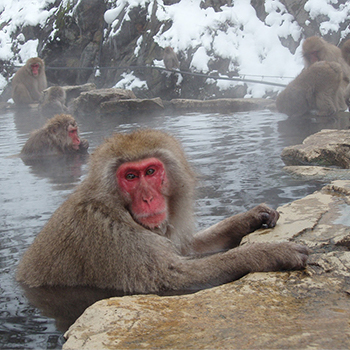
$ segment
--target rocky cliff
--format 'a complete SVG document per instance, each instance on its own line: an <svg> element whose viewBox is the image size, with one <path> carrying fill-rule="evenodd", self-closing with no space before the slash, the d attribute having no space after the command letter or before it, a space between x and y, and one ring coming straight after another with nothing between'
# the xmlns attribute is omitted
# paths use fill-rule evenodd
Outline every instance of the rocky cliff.
<svg viewBox="0 0 350 350"><path fill-rule="evenodd" d="M350 21L348 4L329 4L316 10L308 0L252 1L250 5L239 1L218 0L194 1L185 4L177 0L111 1L97 0L47 0L40 13L45 13L46 19L34 24L6 19L6 9L0 14L1 28L10 35L12 45L5 47L13 52L0 62L3 76L10 80L15 70L14 66L21 62L21 46L31 40L38 40L37 54L45 59L49 84L70 85L94 82L98 88L113 87L119 82L121 88L127 88L126 83L132 84L133 90L139 98L203 98L242 97L251 92L245 81L226 81L214 79L207 79L207 75L238 79L246 77L242 73L268 75L266 61L281 61L284 57L274 57L274 46L281 45L288 50L284 55L295 55L301 60L298 50L302 38L313 35L321 35L333 43L338 45L350 37L347 30ZM162 68L163 47L175 46L183 74L165 72ZM243 70L249 56L240 56L239 52L249 49L248 38L263 41L258 56L251 56L252 61L256 60L256 72ZM202 16L203 25L194 33L187 33L186 39L177 37L191 30L191 11L196 16ZM286 63L289 67L280 74L295 76L300 66ZM275 94L277 88L273 87L255 93L262 97ZM178 33L171 29L180 21L184 21ZM204 65L198 63L199 58L206 60ZM233 52L236 45L239 53ZM225 53L225 40L228 48ZM335 24L333 18L339 18ZM276 40L274 44L268 43Z"/></svg>

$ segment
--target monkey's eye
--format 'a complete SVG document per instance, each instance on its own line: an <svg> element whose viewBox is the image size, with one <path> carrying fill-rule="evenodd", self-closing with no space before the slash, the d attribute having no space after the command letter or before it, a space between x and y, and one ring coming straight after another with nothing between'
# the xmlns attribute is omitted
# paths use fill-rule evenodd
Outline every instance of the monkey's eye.
<svg viewBox="0 0 350 350"><path fill-rule="evenodd" d="M155 169L151 168L150 168L146 170L146 175L153 175L155 173Z"/></svg>
<svg viewBox="0 0 350 350"><path fill-rule="evenodd" d="M131 180L135 179L136 177L136 175L132 173L129 173L125 175L125 179L130 181Z"/></svg>

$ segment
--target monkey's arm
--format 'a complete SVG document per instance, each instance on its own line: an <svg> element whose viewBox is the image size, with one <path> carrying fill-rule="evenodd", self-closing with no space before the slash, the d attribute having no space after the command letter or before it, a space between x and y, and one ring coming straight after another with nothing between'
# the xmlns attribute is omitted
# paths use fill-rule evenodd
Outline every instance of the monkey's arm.
<svg viewBox="0 0 350 350"><path fill-rule="evenodd" d="M309 253L308 247L298 244L290 242L285 242L279 243L266 243L246 244L223 253L214 254L200 259L191 259L182 262L179 266L180 274L173 278L173 283L180 283L180 286L173 285L171 289L199 289L218 285L236 280L251 272L262 272L299 269L305 268Z"/></svg>
<svg viewBox="0 0 350 350"><path fill-rule="evenodd" d="M244 236L260 228L264 225L271 228L275 226L279 216L278 212L263 204L262 204L244 213L236 215L226 219L195 235L192 242L192 247L195 252L200 253L212 253L229 249L238 246Z"/></svg>

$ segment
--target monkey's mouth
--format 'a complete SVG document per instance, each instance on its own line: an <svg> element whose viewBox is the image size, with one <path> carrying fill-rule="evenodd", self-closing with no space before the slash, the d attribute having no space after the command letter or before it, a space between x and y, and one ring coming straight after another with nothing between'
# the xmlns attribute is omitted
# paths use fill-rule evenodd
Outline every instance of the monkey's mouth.
<svg viewBox="0 0 350 350"><path fill-rule="evenodd" d="M143 226L150 229L154 229L162 226L162 225L167 219L167 214L165 210L164 211L157 213L146 214L138 215L136 219L136 221L140 223Z"/></svg>

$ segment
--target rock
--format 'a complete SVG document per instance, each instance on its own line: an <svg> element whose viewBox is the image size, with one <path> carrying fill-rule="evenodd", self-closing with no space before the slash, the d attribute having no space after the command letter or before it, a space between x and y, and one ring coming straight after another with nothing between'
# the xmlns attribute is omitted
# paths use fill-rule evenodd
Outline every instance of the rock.
<svg viewBox="0 0 350 350"><path fill-rule="evenodd" d="M335 181L321 190L304 198L278 208L281 216L275 229L261 229L247 236L243 242L255 242L289 240L307 244L311 250L308 267L303 271L264 273L255 273L228 284L187 295L171 296L140 295L106 299L98 302L87 309L65 334L67 341L63 346L63 350L83 349L188 348L228 348L232 349L253 348L273 349L286 347L291 348L348 348L348 343L350 308L349 304L350 276L350 181Z"/></svg>
<svg viewBox="0 0 350 350"><path fill-rule="evenodd" d="M302 177L314 180L328 180L330 181L338 179L346 180L350 180L350 169L343 169L326 167L316 166L286 166L282 169L296 177Z"/></svg>
<svg viewBox="0 0 350 350"><path fill-rule="evenodd" d="M106 114L113 113L120 113L134 111L140 112L147 111L155 111L164 110L164 106L162 101L160 98L148 99L135 99L127 99L113 100L101 103L100 108L102 113Z"/></svg>
<svg viewBox="0 0 350 350"><path fill-rule="evenodd" d="M207 112L211 111L220 112L236 112L254 110L262 109L267 108L274 105L274 101L267 99L260 99L230 98L225 99L216 99L208 100L180 99L174 99L168 102L164 100L164 106L168 109L179 111L196 111Z"/></svg>
<svg viewBox="0 0 350 350"><path fill-rule="evenodd" d="M162 101L159 97L150 99L137 99L133 91L113 88L108 89L95 89L82 92L79 97L74 100L71 107L74 114L79 115L79 113L88 114L111 114L129 112L141 112L148 111L155 112L165 110L171 112L177 111L182 112L207 112L214 111L218 113L247 111L268 108L273 108L274 102L268 99L257 99L253 98L247 99L217 99L202 101L203 100L181 99L174 99L170 101Z"/></svg>
<svg viewBox="0 0 350 350"><path fill-rule="evenodd" d="M70 85L64 86L63 87L63 88L66 92L67 97L66 99L67 103L71 100L72 100L76 98L83 92L91 91L92 90L96 89L96 85L92 83L85 83L87 84L79 85L74 85L68 86Z"/></svg>
<svg viewBox="0 0 350 350"><path fill-rule="evenodd" d="M306 138L302 144L286 147L282 152L281 157L286 165L307 165L336 166L341 168L350 169L350 130L330 130L326 129Z"/></svg>
<svg viewBox="0 0 350 350"><path fill-rule="evenodd" d="M115 88L108 88L104 89L97 89L81 93L79 97L74 100L72 108L73 108L75 114L83 113L93 114L91 113L100 114L101 112L100 107L103 102L112 101L118 101L124 99L135 99L136 97L134 93L130 90L119 89Z"/></svg>

